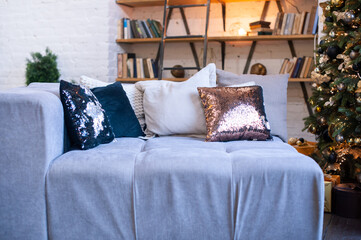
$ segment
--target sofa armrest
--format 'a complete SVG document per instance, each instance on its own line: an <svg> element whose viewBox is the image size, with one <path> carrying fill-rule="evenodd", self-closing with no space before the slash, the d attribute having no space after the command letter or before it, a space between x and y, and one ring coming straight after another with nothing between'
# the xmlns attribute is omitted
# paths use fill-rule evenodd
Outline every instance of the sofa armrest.
<svg viewBox="0 0 361 240"><path fill-rule="evenodd" d="M46 207L45 186L45 176L49 165L51 161L63 153L64 139L64 121L62 104L59 98L51 93L35 89L27 88L19 88L5 92L0 92L0 239L47 239Z"/></svg>

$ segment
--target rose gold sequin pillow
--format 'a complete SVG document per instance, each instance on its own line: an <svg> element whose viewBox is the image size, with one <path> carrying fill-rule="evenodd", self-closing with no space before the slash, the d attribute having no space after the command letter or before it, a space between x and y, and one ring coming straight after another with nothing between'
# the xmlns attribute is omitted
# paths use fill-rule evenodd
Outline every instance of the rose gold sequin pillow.
<svg viewBox="0 0 361 240"><path fill-rule="evenodd" d="M199 87L198 90L205 113L207 132L206 141L221 141L244 140L265 140L270 138L270 133L269 124L266 118L263 102L263 97L262 88L259 86L250 86L248 87L217 87L211 88Z"/></svg>

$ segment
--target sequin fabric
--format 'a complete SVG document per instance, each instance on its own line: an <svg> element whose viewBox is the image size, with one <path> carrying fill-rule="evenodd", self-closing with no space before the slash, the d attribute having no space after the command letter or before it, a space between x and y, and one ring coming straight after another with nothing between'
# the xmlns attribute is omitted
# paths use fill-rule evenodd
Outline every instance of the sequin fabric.
<svg viewBox="0 0 361 240"><path fill-rule="evenodd" d="M65 120L69 135L73 143L79 148L84 150L92 148L100 144L109 143L114 139L114 135L108 119L98 100L90 90L80 85L75 85L65 81L60 81L60 93L62 104L63 104Z"/></svg>
<svg viewBox="0 0 361 240"><path fill-rule="evenodd" d="M203 88L198 88L198 90L205 113L207 132L206 141L221 141L244 140L265 140L270 138L270 131L269 124L266 118L263 102L263 97L262 88L259 86L250 86L248 87L225 87Z"/></svg>

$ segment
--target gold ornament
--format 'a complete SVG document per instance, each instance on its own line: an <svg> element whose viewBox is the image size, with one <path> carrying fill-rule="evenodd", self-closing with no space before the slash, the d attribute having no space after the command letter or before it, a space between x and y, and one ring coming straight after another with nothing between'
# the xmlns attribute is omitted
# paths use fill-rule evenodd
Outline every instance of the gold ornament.
<svg viewBox="0 0 361 240"><path fill-rule="evenodd" d="M355 144L359 145L361 142L361 138L355 138L354 141Z"/></svg>
<svg viewBox="0 0 361 240"><path fill-rule="evenodd" d="M326 11L330 11L331 9L331 8L328 4L325 8Z"/></svg>
<svg viewBox="0 0 361 240"><path fill-rule="evenodd" d="M331 0L332 5L338 8L341 7L342 7L342 6L344 2L343 0Z"/></svg>
<svg viewBox="0 0 361 240"><path fill-rule="evenodd" d="M329 146L329 151L331 152L335 150L335 148L331 146L330 148Z"/></svg>
<svg viewBox="0 0 361 240"><path fill-rule="evenodd" d="M303 142L299 140L297 140L296 144L299 146L303 145Z"/></svg>
<svg viewBox="0 0 361 240"><path fill-rule="evenodd" d="M319 106L316 107L316 112L321 112L321 107Z"/></svg>
<svg viewBox="0 0 361 240"><path fill-rule="evenodd" d="M309 126L308 131L313 134L316 134L317 130L316 127L312 126Z"/></svg>
<svg viewBox="0 0 361 240"><path fill-rule="evenodd" d="M288 144L293 145L295 145L298 140L297 138L291 137L290 139L289 137Z"/></svg>

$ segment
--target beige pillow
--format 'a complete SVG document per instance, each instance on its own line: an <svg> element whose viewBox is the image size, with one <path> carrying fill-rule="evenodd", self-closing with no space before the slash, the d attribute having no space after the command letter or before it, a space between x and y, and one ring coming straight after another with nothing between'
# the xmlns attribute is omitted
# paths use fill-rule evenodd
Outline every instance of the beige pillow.
<svg viewBox="0 0 361 240"><path fill-rule="evenodd" d="M216 86L216 66L212 63L207 66L186 81L184 82L175 82L160 80L162 81L155 80L153 81L139 82L135 84L136 88L143 92L143 104L147 129L152 132L159 135L190 134L206 134L206 126L204 114L197 90L197 87L212 87Z"/></svg>

